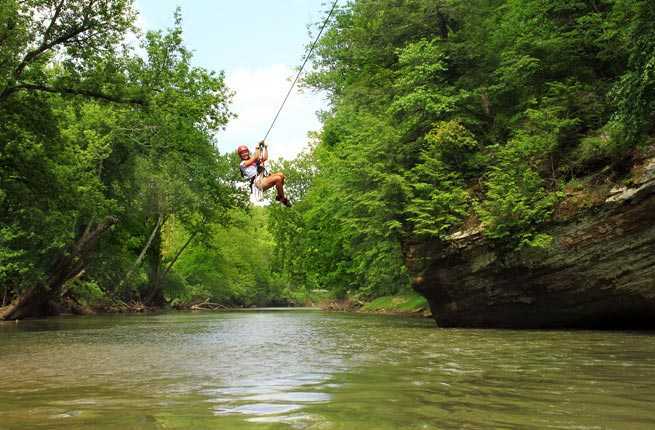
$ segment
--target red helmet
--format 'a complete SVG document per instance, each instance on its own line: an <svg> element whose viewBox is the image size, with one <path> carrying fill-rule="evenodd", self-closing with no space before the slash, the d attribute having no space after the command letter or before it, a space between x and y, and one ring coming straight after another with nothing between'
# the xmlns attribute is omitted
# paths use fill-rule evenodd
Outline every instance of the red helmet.
<svg viewBox="0 0 655 430"><path fill-rule="evenodd" d="M239 145L237 149L237 153L238 153L240 157L243 154L249 154L250 151L246 145Z"/></svg>

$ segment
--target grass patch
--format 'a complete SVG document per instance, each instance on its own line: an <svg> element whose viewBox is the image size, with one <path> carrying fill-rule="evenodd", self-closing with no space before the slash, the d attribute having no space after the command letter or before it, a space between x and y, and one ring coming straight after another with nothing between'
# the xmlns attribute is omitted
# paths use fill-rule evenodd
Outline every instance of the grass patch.
<svg viewBox="0 0 655 430"><path fill-rule="evenodd" d="M324 301L330 300L332 296L331 292L324 290L287 290L286 297L296 306L306 306L310 307L315 306Z"/></svg>
<svg viewBox="0 0 655 430"><path fill-rule="evenodd" d="M385 296L377 298L371 302L366 304L362 308L362 310L368 312L409 312L407 313L419 312L428 309L428 303L424 297L415 293L406 293L401 295L389 296Z"/></svg>

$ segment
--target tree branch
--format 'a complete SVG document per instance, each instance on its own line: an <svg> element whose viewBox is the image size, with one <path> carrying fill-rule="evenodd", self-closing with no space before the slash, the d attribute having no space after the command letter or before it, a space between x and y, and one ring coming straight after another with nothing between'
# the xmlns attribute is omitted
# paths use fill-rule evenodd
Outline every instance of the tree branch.
<svg viewBox="0 0 655 430"><path fill-rule="evenodd" d="M86 25L88 26L77 27L64 34L50 42L46 42L45 38L39 47L34 50L27 53L14 72L14 79L18 79L29 63L33 61L46 51L60 44L64 43L82 33L92 28L92 26Z"/></svg>
<svg viewBox="0 0 655 430"><path fill-rule="evenodd" d="M46 86L41 84L23 83L7 89L0 95L0 101L4 99L13 93L22 90L26 90L39 91L63 95L73 95L84 96L95 99L107 101L120 104L131 104L144 106L146 104L145 100L136 98L123 98L106 94L96 91L63 87L59 88Z"/></svg>
<svg viewBox="0 0 655 430"><path fill-rule="evenodd" d="M55 11L46 31L44 33L43 40L41 45L44 45L48 39L49 36L61 12L63 6L65 2L65 0L60 0L59 4L56 7Z"/></svg>

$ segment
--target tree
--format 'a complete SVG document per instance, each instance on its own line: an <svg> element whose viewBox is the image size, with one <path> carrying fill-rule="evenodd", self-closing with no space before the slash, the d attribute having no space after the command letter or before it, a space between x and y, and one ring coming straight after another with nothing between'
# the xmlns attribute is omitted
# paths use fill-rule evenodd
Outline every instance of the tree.
<svg viewBox="0 0 655 430"><path fill-rule="evenodd" d="M222 76L190 65L191 54L182 45L179 12L172 30L147 34L143 47L147 57L141 58L121 44L134 17L129 1L38 1L11 3L1 9L4 26L0 26L0 44L11 44L11 50L3 50L0 104L0 174L1 224L0 253L0 282L12 303L0 311L0 318L9 319L57 312L62 301L75 301L75 285L88 281L104 290L111 297L123 294L121 279L129 278L144 258L148 261L150 286L142 291L144 301L163 303L162 280L175 262L162 263L161 228L173 215L194 237L208 234L210 224L228 222L227 210L246 199L233 185L226 160L213 147L213 136L232 117L227 107L230 97ZM130 261L134 246L136 263Z"/></svg>
<svg viewBox="0 0 655 430"><path fill-rule="evenodd" d="M32 0L26 1L8 0L0 10L0 44L2 55L0 59L0 103L5 102L13 94L24 91L79 95L110 101L143 104L143 99L130 97L119 67L120 44L135 18L131 0ZM52 68L54 58L59 66Z"/></svg>

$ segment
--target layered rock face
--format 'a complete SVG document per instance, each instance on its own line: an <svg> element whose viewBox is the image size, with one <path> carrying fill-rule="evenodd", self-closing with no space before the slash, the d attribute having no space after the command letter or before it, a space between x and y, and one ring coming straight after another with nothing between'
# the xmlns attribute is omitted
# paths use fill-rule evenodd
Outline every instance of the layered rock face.
<svg viewBox="0 0 655 430"><path fill-rule="evenodd" d="M500 253L483 239L479 231L458 232L448 244L434 242L406 244L406 262L414 278L413 287L427 298L437 324L442 327L562 328L624 328L655 329L655 158L642 160L634 169L630 186L615 186L604 198L602 203L578 213L572 219L554 224L545 231L554 237L550 249Z"/></svg>

